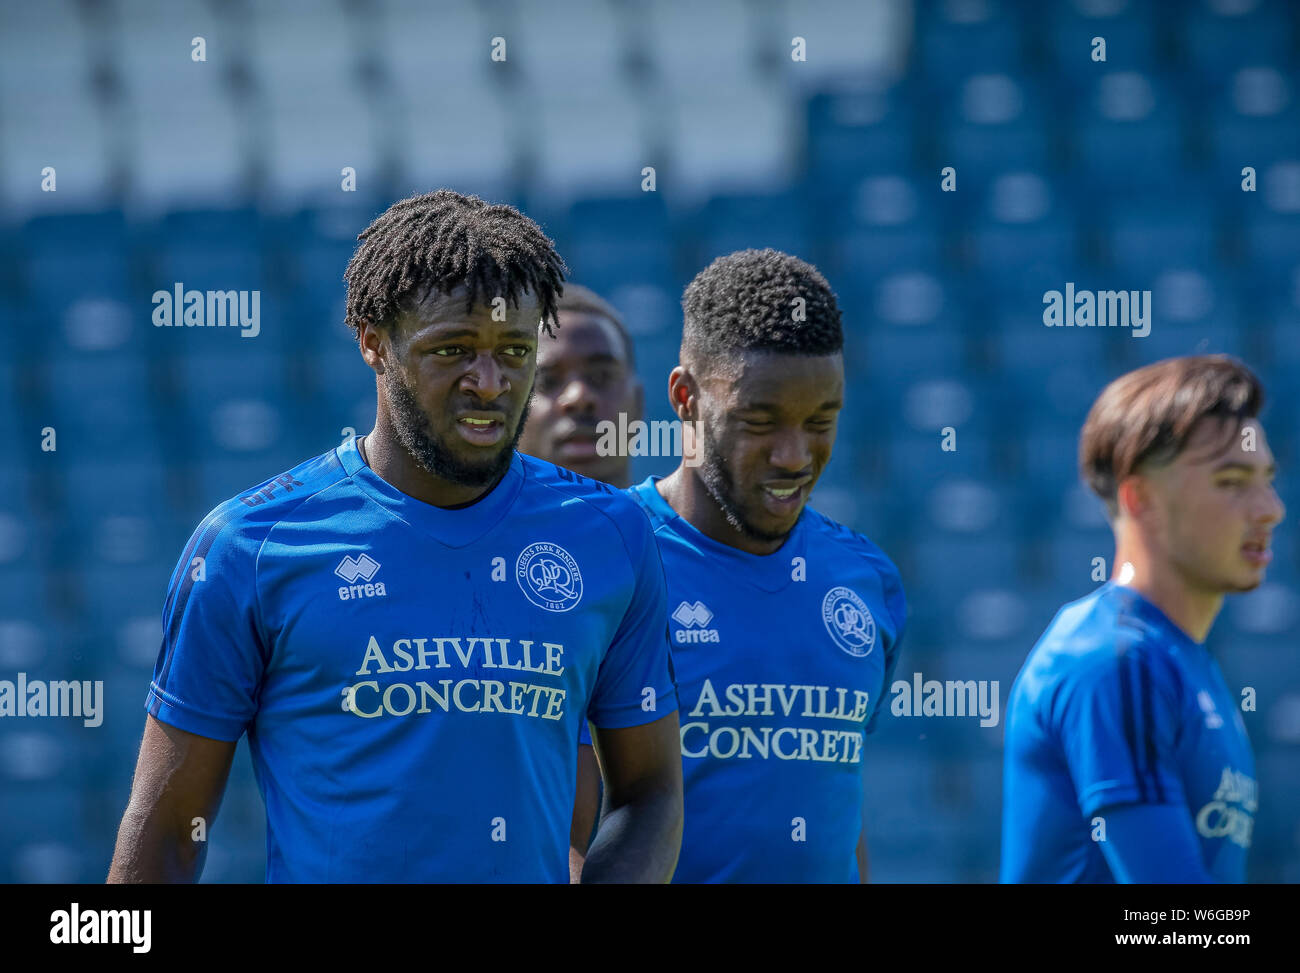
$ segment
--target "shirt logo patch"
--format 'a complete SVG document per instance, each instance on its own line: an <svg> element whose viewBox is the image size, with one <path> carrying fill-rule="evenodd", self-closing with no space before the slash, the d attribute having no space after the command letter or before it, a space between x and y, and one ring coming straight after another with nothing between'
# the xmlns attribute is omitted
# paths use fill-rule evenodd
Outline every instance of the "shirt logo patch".
<svg viewBox="0 0 1300 973"><path fill-rule="evenodd" d="M351 556L345 556L336 568L334 573L350 584L354 584L360 578L369 582L382 565L364 552L360 557L355 559Z"/></svg>
<svg viewBox="0 0 1300 973"><path fill-rule="evenodd" d="M876 639L876 626L873 616L864 601L851 589L840 585L829 590L823 599L822 616L825 627L832 638L843 651L855 657L866 657L873 650Z"/></svg>
<svg viewBox="0 0 1300 973"><path fill-rule="evenodd" d="M673 612L671 617L682 625L688 627L705 627L714 615L702 602L697 601L693 604L683 601Z"/></svg>
<svg viewBox="0 0 1300 973"><path fill-rule="evenodd" d="M571 610L581 600L583 589L581 573L576 562L564 548L552 543L539 542L530 545L521 552L516 564L516 577L518 585L530 602L545 610L558 613Z"/></svg>
<svg viewBox="0 0 1300 973"><path fill-rule="evenodd" d="M671 619L683 627L675 633L675 641L680 644L707 642L716 643L720 641L718 630L705 628L714 616L711 610L698 600L692 604L685 601L681 602L671 614Z"/></svg>
<svg viewBox="0 0 1300 973"><path fill-rule="evenodd" d="M362 598L386 597L386 589L383 581L370 583L382 565L366 553L362 553L357 559L349 555L344 557L335 569L334 573L348 584L337 589L339 599L344 601Z"/></svg>

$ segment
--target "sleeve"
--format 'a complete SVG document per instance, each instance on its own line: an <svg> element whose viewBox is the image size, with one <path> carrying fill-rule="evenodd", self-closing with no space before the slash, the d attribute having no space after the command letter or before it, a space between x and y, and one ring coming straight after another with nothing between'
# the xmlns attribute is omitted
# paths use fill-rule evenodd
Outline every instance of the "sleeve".
<svg viewBox="0 0 1300 973"><path fill-rule="evenodd" d="M1069 769L1081 813L1091 818L1101 807L1122 804L1185 804L1184 792L1172 758L1177 738L1178 710L1170 682L1155 679L1151 661L1139 646L1124 641L1113 651L1086 655L1064 683L1052 708L1052 723Z"/></svg>
<svg viewBox="0 0 1300 973"><path fill-rule="evenodd" d="M886 586L885 592L886 606L893 625L892 635L885 647L885 666L881 691L865 727L865 734L871 734L874 730L885 699L888 697L901 650L901 645L906 625L907 607L900 576L895 570L890 577L890 584Z"/></svg>
<svg viewBox="0 0 1300 973"><path fill-rule="evenodd" d="M624 728L654 722L677 709L675 679L669 647L666 582L658 549L649 522L635 509L635 527L623 532L634 570L634 591L621 623L600 665L587 716L597 728Z"/></svg>
<svg viewBox="0 0 1300 973"><path fill-rule="evenodd" d="M215 512L195 531L171 579L163 613L163 641L145 706L156 719L188 732L218 740L237 741L255 715L266 655L258 618L254 568L260 542Z"/></svg>
<svg viewBox="0 0 1300 973"><path fill-rule="evenodd" d="M1103 809L1106 841L1098 842L1117 884L1207 884L1215 881L1204 867L1198 838L1189 815L1184 807L1167 804L1125 804Z"/></svg>

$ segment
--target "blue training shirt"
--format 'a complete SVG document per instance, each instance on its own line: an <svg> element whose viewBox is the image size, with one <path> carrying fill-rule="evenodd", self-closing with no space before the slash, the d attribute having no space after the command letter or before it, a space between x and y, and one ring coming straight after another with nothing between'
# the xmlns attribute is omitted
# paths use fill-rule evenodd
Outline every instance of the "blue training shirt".
<svg viewBox="0 0 1300 973"><path fill-rule="evenodd" d="M657 476L629 489L653 524L668 583L669 624L680 705L685 814L684 835L674 882L857 882L856 846L862 829L864 733L872 730L896 663L907 609L899 576L892 562L869 540L807 507L781 549L767 556L754 555L710 539L678 515L656 489Z"/></svg>
<svg viewBox="0 0 1300 973"><path fill-rule="evenodd" d="M1113 883L1114 878L1095 835L1101 836L1107 809L1125 805L1171 805L1184 810L1196 832L1206 874L1220 882L1243 882L1257 801L1253 755L1242 717L1213 657L1135 590L1109 582L1088 596L1063 607L1033 649L1012 688L1006 727L1001 881Z"/></svg>
<svg viewBox="0 0 1300 973"><path fill-rule="evenodd" d="M268 882L568 882L567 850L574 795L579 724L588 716L602 726L625 727L656 721L677 708L667 644L664 574L648 523L637 506L616 489L516 452L506 476L468 508L441 509L402 494L365 465L353 439L216 508L195 531L173 574L163 613L164 639L146 705L157 719L198 735L232 742L246 732L268 820Z"/></svg>

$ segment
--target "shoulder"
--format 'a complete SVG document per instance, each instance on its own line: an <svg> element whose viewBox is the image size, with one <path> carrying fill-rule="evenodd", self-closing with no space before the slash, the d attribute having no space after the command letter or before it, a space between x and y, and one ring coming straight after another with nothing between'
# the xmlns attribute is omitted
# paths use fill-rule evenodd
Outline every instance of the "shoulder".
<svg viewBox="0 0 1300 973"><path fill-rule="evenodd" d="M902 607L904 596L900 573L891 558L877 545L866 536L809 507L805 514L809 533L808 551L815 556L832 556L845 559L879 579L883 595L892 601L896 600Z"/></svg>
<svg viewBox="0 0 1300 973"><path fill-rule="evenodd" d="M334 449L272 477L228 499L211 510L200 523L191 538L189 557L215 555L227 559L253 559L275 525L298 514L307 502L349 478Z"/></svg>
<svg viewBox="0 0 1300 973"><path fill-rule="evenodd" d="M590 478L543 460L520 453L525 479L525 489L529 490L535 500L555 503L563 510L574 509L596 520L618 534L631 555L638 559L646 544L652 543L650 524L642 507L625 492L607 483Z"/></svg>
<svg viewBox="0 0 1300 973"><path fill-rule="evenodd" d="M1101 693L1147 691L1150 684L1167 685L1177 680L1177 673L1166 646L1152 627L1126 611L1104 588L1062 607L1031 652L1025 670L1032 682L1051 697L1066 701Z"/></svg>

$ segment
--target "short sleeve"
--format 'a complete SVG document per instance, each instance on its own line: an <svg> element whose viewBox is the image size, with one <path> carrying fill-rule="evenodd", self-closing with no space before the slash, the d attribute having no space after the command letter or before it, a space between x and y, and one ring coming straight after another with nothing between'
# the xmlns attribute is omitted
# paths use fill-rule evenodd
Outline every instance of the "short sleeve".
<svg viewBox="0 0 1300 973"><path fill-rule="evenodd" d="M1081 812L1088 817L1110 804L1184 804L1183 789L1173 761L1177 732L1176 690L1167 678L1158 679L1151 658L1138 646L1126 640L1113 652L1101 651L1083 657L1062 685L1052 710L1054 729L1066 759Z"/></svg>
<svg viewBox="0 0 1300 973"><path fill-rule="evenodd" d="M588 712L590 721L599 728L623 728L654 722L677 709L677 697L669 646L666 583L659 553L648 521L634 508L634 526L621 525L634 572L634 591L621 623L600 665Z"/></svg>
<svg viewBox="0 0 1300 973"><path fill-rule="evenodd" d="M884 645L885 657L885 666L881 691L878 695L874 707L865 727L865 733L869 734L874 731L884 701L888 696L901 651L901 645L906 625L907 606L901 579L895 570L890 577L890 581L885 590L886 607L893 625L891 636Z"/></svg>
<svg viewBox="0 0 1300 973"><path fill-rule="evenodd" d="M255 564L261 540L217 510L194 533L172 577L163 610L163 640L146 703L147 711L160 721L195 734L219 740L237 741L254 717L266 658L258 621Z"/></svg>

